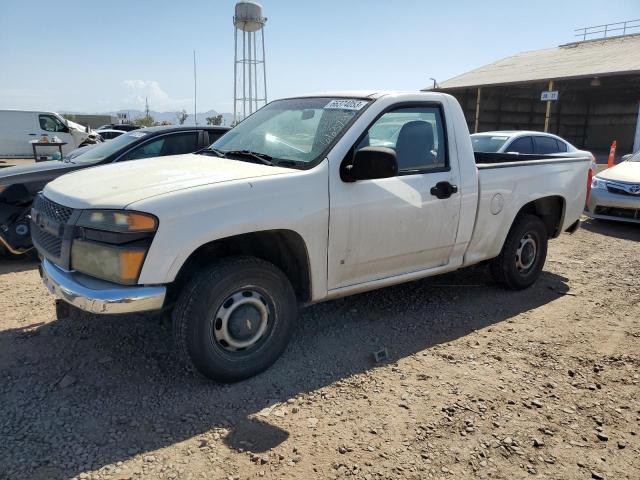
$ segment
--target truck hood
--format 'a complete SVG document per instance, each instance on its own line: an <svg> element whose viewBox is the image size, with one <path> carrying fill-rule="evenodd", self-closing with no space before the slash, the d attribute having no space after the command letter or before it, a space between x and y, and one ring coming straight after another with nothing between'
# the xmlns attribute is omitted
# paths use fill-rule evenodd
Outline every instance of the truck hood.
<svg viewBox="0 0 640 480"><path fill-rule="evenodd" d="M640 183L640 162L636 161L625 161L611 168L605 170L597 174L598 178L614 181L618 181L632 183Z"/></svg>
<svg viewBox="0 0 640 480"><path fill-rule="evenodd" d="M77 209L96 208L108 208L121 209L134 202L175 191L213 184L295 172L298 170L195 154L186 154L117 163L86 169L63 176L48 184L44 191L45 196L62 205Z"/></svg>

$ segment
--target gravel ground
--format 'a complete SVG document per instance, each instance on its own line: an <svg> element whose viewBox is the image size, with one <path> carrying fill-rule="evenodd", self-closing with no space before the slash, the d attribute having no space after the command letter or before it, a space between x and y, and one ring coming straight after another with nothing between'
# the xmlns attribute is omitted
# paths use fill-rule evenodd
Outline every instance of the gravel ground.
<svg viewBox="0 0 640 480"><path fill-rule="evenodd" d="M640 227L588 221L580 231L552 242L545 270L537 285L523 292L502 291L492 283L485 268L480 267L314 306L302 311L300 326L284 357L263 375L235 385L218 385L189 374L174 360L169 327L155 319L136 316L54 321L53 301L40 284L35 263L3 262L0 270L0 479L152 479L339 478L370 479L403 478L467 478L640 479L640 278L637 273L640 250ZM386 348L389 358L376 364L371 353Z"/></svg>

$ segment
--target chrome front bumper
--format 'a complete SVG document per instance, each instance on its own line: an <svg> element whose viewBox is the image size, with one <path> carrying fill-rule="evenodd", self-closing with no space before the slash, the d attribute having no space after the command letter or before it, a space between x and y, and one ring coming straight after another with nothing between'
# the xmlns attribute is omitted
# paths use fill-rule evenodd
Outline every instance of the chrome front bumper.
<svg viewBox="0 0 640 480"><path fill-rule="evenodd" d="M42 280L52 294L66 302L86 312L101 314L120 314L158 310L162 308L166 294L166 286L123 286L93 278L74 271L67 271L55 265L47 259L43 259L41 267Z"/></svg>
<svg viewBox="0 0 640 480"><path fill-rule="evenodd" d="M640 223L640 196L628 195L613 193L603 189L592 189L589 198L585 213L592 218L596 218L636 223Z"/></svg>

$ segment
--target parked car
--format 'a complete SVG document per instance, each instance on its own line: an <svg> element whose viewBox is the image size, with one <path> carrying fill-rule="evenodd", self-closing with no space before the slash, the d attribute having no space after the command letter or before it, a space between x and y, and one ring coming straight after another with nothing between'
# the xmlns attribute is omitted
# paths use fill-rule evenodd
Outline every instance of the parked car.
<svg viewBox="0 0 640 480"><path fill-rule="evenodd" d="M236 381L264 371L281 355L294 331L299 306L435 275L491 259L491 271L499 284L515 290L531 286L539 276L545 261L548 239L577 229L585 200L589 158L480 154L475 158L464 114L454 97L440 93L348 93L290 98L272 102L244 120L202 153L105 166L66 175L48 184L34 203L32 223L34 243L42 259L42 280L59 299L58 316L68 315L68 305L101 314L172 310L176 343L195 369L213 380Z"/></svg>
<svg viewBox="0 0 640 480"><path fill-rule="evenodd" d="M100 130L97 130L96 133L98 133L103 140L110 140L119 136L125 133L127 133L128 132L123 130L109 129L104 129Z"/></svg>
<svg viewBox="0 0 640 480"><path fill-rule="evenodd" d="M592 156L591 152L583 151L578 149L568 142L560 137L552 134L533 131L493 131L489 132L477 133L471 135L474 152L507 153L545 155L556 155L574 157Z"/></svg>
<svg viewBox="0 0 640 480"><path fill-rule="evenodd" d="M33 152L30 141L40 139L46 134L50 139L55 135L67 144L62 147L63 155L81 146L99 141L98 135L89 129L66 119L54 112L36 111L0 110L0 157L11 157L24 158L33 157Z"/></svg>
<svg viewBox="0 0 640 480"><path fill-rule="evenodd" d="M590 152L578 149L562 138L552 134L533 131L493 131L471 135L474 152L504 153L525 155L545 155L582 158L591 157L590 168L587 179L587 197L588 197L596 167L596 160L594 155Z"/></svg>
<svg viewBox="0 0 640 480"><path fill-rule="evenodd" d="M640 223L640 152L633 155L623 157L624 161L595 175L593 179L587 204L586 213L591 217L597 219L604 219L629 222Z"/></svg>
<svg viewBox="0 0 640 480"><path fill-rule="evenodd" d="M228 127L199 126L197 127L157 127L133 131L101 144L83 148L79 155L67 157L62 161L50 161L21 166L14 166L0 169L0 253L12 255L21 255L27 253L32 247L30 232L30 209L34 196L50 181L69 172L94 166L156 156L174 155L197 151L212 143L227 131Z"/></svg>
<svg viewBox="0 0 640 480"><path fill-rule="evenodd" d="M101 126L96 130L113 129L114 129L126 131L131 131L141 129L142 127L138 125L130 124L117 124L111 123L113 124L106 124Z"/></svg>

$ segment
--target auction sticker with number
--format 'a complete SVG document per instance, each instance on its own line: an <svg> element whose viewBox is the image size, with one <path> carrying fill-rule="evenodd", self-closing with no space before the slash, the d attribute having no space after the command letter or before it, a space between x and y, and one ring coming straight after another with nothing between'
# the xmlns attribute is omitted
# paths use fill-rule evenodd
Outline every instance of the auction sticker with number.
<svg viewBox="0 0 640 480"><path fill-rule="evenodd" d="M363 108L368 102L366 100L348 99L334 99L327 104L323 109L329 109L352 110L359 110Z"/></svg>

